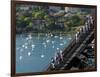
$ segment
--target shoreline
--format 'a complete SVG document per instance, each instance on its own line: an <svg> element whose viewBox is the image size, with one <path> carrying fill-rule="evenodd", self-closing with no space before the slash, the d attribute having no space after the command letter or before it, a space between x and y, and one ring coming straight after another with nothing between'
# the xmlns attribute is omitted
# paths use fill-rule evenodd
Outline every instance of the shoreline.
<svg viewBox="0 0 100 77"><path fill-rule="evenodd" d="M57 33L59 32L55 33L36 33L30 32L32 33L28 32L30 33L16 33L16 35L25 35L38 36L46 36L44 37L48 36L52 36L50 37L57 36L67 36L71 37L74 36L75 33L59 33L61 32Z"/></svg>

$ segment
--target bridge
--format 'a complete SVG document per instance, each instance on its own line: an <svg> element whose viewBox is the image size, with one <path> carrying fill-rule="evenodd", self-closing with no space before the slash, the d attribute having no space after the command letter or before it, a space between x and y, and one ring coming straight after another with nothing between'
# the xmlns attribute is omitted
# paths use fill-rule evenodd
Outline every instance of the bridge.
<svg viewBox="0 0 100 77"><path fill-rule="evenodd" d="M84 30L79 32L78 32L77 36L74 37L72 41L68 46L63 52L62 54L63 56L63 61L60 61L59 64L54 64L54 67L52 67L51 62L47 70L45 71L54 71L58 70L56 71L61 70L69 70L73 69L71 70L76 69L81 69L85 67L87 64L88 66L87 58L91 58L90 57L94 58L95 57L94 54L90 55L88 55L88 52L93 51L90 53L94 53L94 51L92 47L93 46L95 45L93 44L95 40L94 33L95 33L95 29L94 26L95 26L93 22L93 24L89 23L87 29L84 28ZM84 31L85 29L85 33ZM78 68L75 68L76 67Z"/></svg>

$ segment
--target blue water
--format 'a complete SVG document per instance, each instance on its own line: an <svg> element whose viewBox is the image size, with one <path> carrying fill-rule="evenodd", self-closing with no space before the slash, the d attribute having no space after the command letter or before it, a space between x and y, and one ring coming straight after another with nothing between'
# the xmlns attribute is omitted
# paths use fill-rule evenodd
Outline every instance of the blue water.
<svg viewBox="0 0 100 77"><path fill-rule="evenodd" d="M48 67L52 57L57 53L57 52L62 51L66 48L71 41L71 36L65 36L67 35L63 36L56 35L54 36L55 35L50 36L46 35L44 36L32 35L32 36L24 34L22 36L22 34L20 35L16 35L16 73L37 72L41 72L45 71Z"/></svg>

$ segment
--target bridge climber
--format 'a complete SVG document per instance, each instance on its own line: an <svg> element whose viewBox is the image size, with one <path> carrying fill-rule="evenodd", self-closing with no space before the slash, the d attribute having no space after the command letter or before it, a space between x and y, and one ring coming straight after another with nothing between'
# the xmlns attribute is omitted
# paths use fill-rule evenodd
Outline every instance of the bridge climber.
<svg viewBox="0 0 100 77"><path fill-rule="evenodd" d="M72 55L72 53L73 55L75 50L73 49L78 49L76 48L80 47L81 43L86 39L84 38L88 38L87 37L91 32L92 30L93 32L94 26L94 20L92 16L87 16L87 21L86 21L84 26L80 27L80 30L79 31L75 33L73 40L72 38L72 43L70 43L70 45L64 50L66 51L61 52L61 51L56 54L55 55L51 60L51 62L49 68L46 70L55 70L60 68L64 66L61 65L64 65L68 59L67 59L69 55L68 54Z"/></svg>

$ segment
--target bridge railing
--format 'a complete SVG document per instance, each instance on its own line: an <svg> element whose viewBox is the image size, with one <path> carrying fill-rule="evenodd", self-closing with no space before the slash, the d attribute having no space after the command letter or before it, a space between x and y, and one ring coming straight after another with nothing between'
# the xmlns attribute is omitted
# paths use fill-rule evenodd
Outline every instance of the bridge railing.
<svg viewBox="0 0 100 77"><path fill-rule="evenodd" d="M65 57L67 55L67 53L69 53L73 48L75 45L79 44L80 45L85 39L93 30L94 29L94 23L92 24L91 23L88 23L88 26L87 27L86 26L82 28L82 31L78 32L77 36L76 36L72 39L72 42L67 46L67 48L62 52L63 57ZM47 70L49 70L51 66L50 65L51 63L48 65L49 66ZM77 36L79 36L77 37ZM85 31L85 32L84 32ZM77 39L76 38L77 38Z"/></svg>

